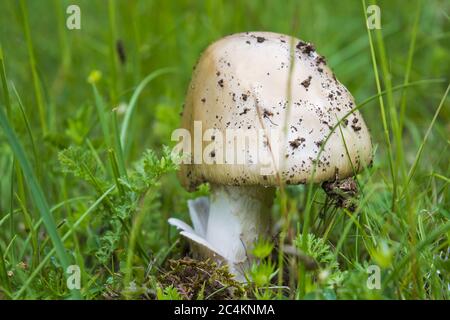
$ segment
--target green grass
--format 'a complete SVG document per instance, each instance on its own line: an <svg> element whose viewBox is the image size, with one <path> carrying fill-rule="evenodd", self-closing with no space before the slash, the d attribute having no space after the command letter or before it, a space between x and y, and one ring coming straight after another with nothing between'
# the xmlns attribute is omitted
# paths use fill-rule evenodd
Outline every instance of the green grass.
<svg viewBox="0 0 450 320"><path fill-rule="evenodd" d="M167 218L174 215L188 221L186 200L208 193L206 185L194 193L188 193L180 186L166 146L172 146L171 131L178 127L184 98L194 64L207 45L222 36L241 31L264 30L289 34L314 43L319 53L323 54L339 80L351 91L371 131L375 154L373 166L356 175L360 193L356 211L333 207L319 185L287 186L280 187L271 216L283 226L272 242L259 242L254 253L261 262L250 271L251 285L243 287L235 284L219 269L210 271L212 275L238 288L235 298L288 299L448 299L450 295L450 110L449 106L450 42L449 4L445 1L380 1L382 30L368 30L365 23L369 1L341 1L338 6L332 1L87 1L6 1L0 3L0 299L82 299L184 298L167 280L174 265L181 276L188 261L178 260L188 254L185 241L167 225ZM66 7L74 2L81 7L81 30L69 30L65 27ZM193 282L194 298L226 297L224 288L212 290L208 282ZM66 285L66 266L78 264L81 270L81 290L69 291ZM370 290L366 285L369 265L378 265L381 271L381 290ZM297 247L298 254L290 255L278 250L283 247ZM118 41L124 49L125 61L117 52ZM333 130L340 132L339 122Z"/></svg>

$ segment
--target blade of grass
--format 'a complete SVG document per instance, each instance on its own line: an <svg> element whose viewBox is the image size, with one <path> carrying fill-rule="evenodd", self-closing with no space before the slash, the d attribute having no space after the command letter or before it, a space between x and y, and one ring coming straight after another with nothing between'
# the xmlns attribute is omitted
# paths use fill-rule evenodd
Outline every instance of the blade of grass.
<svg viewBox="0 0 450 320"><path fill-rule="evenodd" d="M127 138L128 130L131 120L131 118L134 113L135 109L137 105L137 101L140 95L148 83L149 83L156 78L160 76L168 73L175 72L176 68L162 68L152 72L145 77L139 84L133 94L128 105L124 118L122 125L120 137L121 144L125 151L127 150L128 144Z"/></svg>
<svg viewBox="0 0 450 320"><path fill-rule="evenodd" d="M113 105L117 102L119 89L118 80L118 60L116 52L116 45L117 37L116 24L117 26L116 17L116 5L115 1L109 0L108 3L109 30L109 59L111 75L111 82L109 86L110 90L110 100Z"/></svg>
<svg viewBox="0 0 450 320"><path fill-rule="evenodd" d="M98 205L115 189L115 186L112 186L95 201L77 220L64 235L61 239L64 241L69 238L72 234L81 224L88 215L93 212ZM40 263L33 271L29 276L24 284L19 291L15 294L14 299L20 298L30 285L33 280L39 273L49 260L56 251L53 247L48 253L41 261Z"/></svg>
<svg viewBox="0 0 450 320"><path fill-rule="evenodd" d="M9 123L3 110L3 108L0 108L0 124L11 147L20 165L23 172L34 203L43 220L44 224L53 244L54 248L62 267L66 270L69 265L69 259L65 251L65 249L57 231L55 223L42 189L38 182L34 172L28 160L24 150L22 147L16 134ZM79 294L74 291L74 297L78 298Z"/></svg>
<svg viewBox="0 0 450 320"><path fill-rule="evenodd" d="M441 100L429 126L421 143L417 152L413 163L409 171L405 184L403 188L402 197L400 197L400 199L403 197L408 190L411 180L413 176L414 175L425 145L428 139L429 135L444 104L450 89L450 84L449 84Z"/></svg>
<svg viewBox="0 0 450 320"><path fill-rule="evenodd" d="M86 140L86 143L91 152L95 159L98 167L99 167L102 173L106 173L106 170L104 165L98 153L98 152L93 145L90 139L88 137Z"/></svg>
<svg viewBox="0 0 450 320"><path fill-rule="evenodd" d="M361 108L377 98L379 98L386 94L386 91L382 91L377 94L364 100L364 101L357 105L343 116L335 125L331 128L329 133L322 144L321 148L319 150L311 176L311 180L314 180L317 164L327 143L332 135L341 124L352 114L356 111L361 109ZM398 90L404 87L408 87L435 82L441 82L444 80L436 79L430 80L425 80L414 82L409 83L407 86L403 85L396 86L394 90ZM305 201L305 210L309 210L308 204L312 205L312 201L311 196L312 198L313 188L314 184L309 182L308 187L307 195Z"/></svg>
<svg viewBox="0 0 450 320"><path fill-rule="evenodd" d="M395 264L392 272L385 278L383 282L382 287L387 287L386 284L390 283L395 280L399 276L399 272L404 269L404 267L410 260L413 255L416 255L428 245L429 245L439 237L444 235L450 231L450 222L448 222L439 226L435 229L430 232L427 238L424 239L417 243L417 244L412 250L402 257L402 259Z"/></svg>
<svg viewBox="0 0 450 320"><path fill-rule="evenodd" d="M117 157L116 158L117 162L118 170L120 177L125 177L123 178L128 179L124 157L124 155L122 145L120 139L118 126L117 115L115 110L113 110L111 114L112 120L112 128L114 140L115 153Z"/></svg>
<svg viewBox="0 0 450 320"><path fill-rule="evenodd" d="M9 278L7 274L7 270L5 260L6 262L5 258L1 244L0 245L0 279L3 287L4 286L5 287L7 291L11 291L11 288Z"/></svg>
<svg viewBox="0 0 450 320"><path fill-rule="evenodd" d="M380 95L379 98L380 111L387 148L387 153L389 161L389 167L393 184L393 188L394 194L396 187L396 176L393 156L392 153L392 148L389 130L389 127L388 127L384 101L381 94L382 91L376 56L374 47L374 43L370 29L366 22L366 28L368 36L374 75L375 75L375 81L377 90ZM362 0L362 7L364 13L365 21L368 19L366 9L366 1Z"/></svg>
<svg viewBox="0 0 450 320"><path fill-rule="evenodd" d="M275 155L270 147L273 164L276 171L276 179L279 195L279 202L282 227L279 234L278 245L279 244L277 262L278 260L278 270L282 270L277 274L277 283L280 288L283 284L284 257L284 244L288 236L291 243L292 238L288 232L290 224L290 218L288 210L288 199L285 188L285 184L276 167ZM293 104L292 99L293 76L296 60L294 57L295 53L295 38L291 37L289 41L289 53L290 57L289 70L286 80L286 98L288 102L282 129L283 139L286 140L288 135L288 123L291 110ZM294 35L298 30L299 14L299 8L297 2L292 9L291 27L291 31ZM277 293L278 298L281 299L283 293L281 288ZM285 158L283 157L279 168L284 168L284 164ZM259 111L260 122L262 123L260 113Z"/></svg>
<svg viewBox="0 0 450 320"><path fill-rule="evenodd" d="M34 159L36 168L37 168L37 176L40 177L41 170L41 163L39 160L38 154L33 134L29 120L27 116L19 94L16 89L15 85L13 83L12 85L12 89L17 99L19 108L21 112L22 117L25 124L26 129L31 145Z"/></svg>
<svg viewBox="0 0 450 320"><path fill-rule="evenodd" d="M316 192L314 192L314 183L313 183L315 175L317 169L317 165L324 149L329 140L332 135L345 119L349 117L353 113L369 103L371 101L382 96L387 93L383 91L379 91L379 93L365 100L347 113L331 128L330 132L325 139L320 148L316 158L315 164L314 164L311 176L311 182L307 186L307 192L305 200L305 208L304 212L309 214L312 207L313 202ZM303 226L302 234L306 234L308 231L308 224L304 223ZM299 276L300 282L304 280L303 277L304 271L300 269ZM301 297L304 293L303 285L300 284L299 287ZM398 89L404 88L404 85L399 85L401 86L395 87ZM414 83L414 85L424 84L423 82L419 83ZM413 83L410 84L411 86Z"/></svg>
<svg viewBox="0 0 450 320"><path fill-rule="evenodd" d="M376 28L374 32L377 40L376 42L383 78L383 82L387 92L386 96L387 100L387 105L389 113L389 117L390 125L394 139L395 153L392 153L394 161L392 186L393 190L391 211L396 211L396 198L398 195L398 175L403 167L403 151L402 134L399 128L398 113L393 96L392 85L392 75L388 63L388 56L387 56L383 33L381 28ZM372 2L376 4L375 0Z"/></svg>
<svg viewBox="0 0 450 320"><path fill-rule="evenodd" d="M417 36L421 10L422 0L417 1L417 7L413 27L412 29L407 61L405 71L404 80L403 85L407 85L409 82L411 72L414 53ZM405 112L406 108L406 90L402 90L402 93L400 105L400 110L399 129L401 133L404 125Z"/></svg>
<svg viewBox="0 0 450 320"><path fill-rule="evenodd" d="M3 93L6 109L6 117L11 117L11 103L8 86L5 67L4 64L4 57L2 48L0 45L0 76L2 84ZM10 178L10 183L9 194L10 202L9 209L10 223L9 227L10 231L10 235L14 235L14 195L13 197L14 191L14 176L13 172L16 167L15 164L15 159L13 155L12 160L12 168ZM13 263L15 263L15 255L13 250L12 257Z"/></svg>
<svg viewBox="0 0 450 320"><path fill-rule="evenodd" d="M133 272L132 272L134 253L136 248L137 240L142 225L147 212L141 208L138 213L133 222L129 238L127 254L126 265L126 273L124 277L124 289L129 287ZM127 299L130 298L128 294L124 294Z"/></svg>
<svg viewBox="0 0 450 320"><path fill-rule="evenodd" d="M71 63L71 53L69 47L68 40L66 32L66 28L64 11L63 4L60 0L52 0L55 8L55 13L57 20L57 26L59 42L61 50L62 60L62 66L63 70L67 70Z"/></svg>
<svg viewBox="0 0 450 320"><path fill-rule="evenodd" d="M405 89L425 84L442 83L446 81L445 79L424 79L426 80L422 80L411 82L407 84L398 85L391 88L393 92L398 91L402 89ZM381 97L387 94L387 90L384 90L364 100L360 103L357 105L361 107L368 103Z"/></svg>
<svg viewBox="0 0 450 320"><path fill-rule="evenodd" d="M113 172L113 176L115 181L115 183L120 195L123 196L125 195L125 192L121 183L120 182L120 175L119 168L115 151L112 148L108 150L108 154L110 162L111 167Z"/></svg>
<svg viewBox="0 0 450 320"><path fill-rule="evenodd" d="M111 138L109 124L106 113L104 101L98 90L96 85L95 82L91 82L94 95L96 109L99 119L103 135L106 143L109 148L112 144L111 143Z"/></svg>
<svg viewBox="0 0 450 320"><path fill-rule="evenodd" d="M38 264L39 262L39 247L38 243L37 230L34 230L33 224L33 220L24 203L20 197L16 194L16 198L24 217L24 223L30 235L31 242L32 246L32 262L31 264L32 268Z"/></svg>
<svg viewBox="0 0 450 320"><path fill-rule="evenodd" d="M450 183L450 179L447 177L441 175L437 173L434 173L431 175L442 180L446 182L446 183Z"/></svg>
<svg viewBox="0 0 450 320"><path fill-rule="evenodd" d="M9 228L10 236L14 235L15 234L15 230L14 225L15 225L14 206L14 190L15 186L14 173L16 169L15 159L13 155L12 160L12 164L10 174L10 178L9 197L10 201L9 205L9 209L10 219ZM15 264L15 256L14 251L11 256L12 263Z"/></svg>
<svg viewBox="0 0 450 320"><path fill-rule="evenodd" d="M31 36L29 24L28 15L27 5L25 0L20 0L20 6L25 37L27 45L29 60L31 71L36 103L38 107L39 117L42 131L44 135L47 133L47 128L46 113L45 106L43 100L40 83L37 71L35 54Z"/></svg>
<svg viewBox="0 0 450 320"><path fill-rule="evenodd" d="M6 257L11 249L12 249L14 243L17 237L17 234L14 234L14 235L7 246L6 247L6 251L5 249L4 256ZM11 264L15 265L15 263L13 263Z"/></svg>
<svg viewBox="0 0 450 320"><path fill-rule="evenodd" d="M357 209L354 213L350 212L347 210L344 211L346 215L348 215L349 219L346 226L345 225L344 231L340 237L338 242L334 250L336 259L340 253L342 247L346 238L347 238L351 225L355 225L357 229L362 233L363 238L370 239L370 238L365 231L364 227L361 225L357 219L361 212L361 210L369 200L375 192L376 190L382 187L375 187L367 193L363 198L360 203Z"/></svg>
<svg viewBox="0 0 450 320"><path fill-rule="evenodd" d="M6 113L9 117L10 116L11 110L11 105L9 93L6 76L6 72L4 63L4 59L3 50L0 44L0 75L2 83L2 86L4 98L4 103L6 107Z"/></svg>
<svg viewBox="0 0 450 320"><path fill-rule="evenodd" d="M91 197L86 196L82 196L76 198L68 199L54 206L50 209L51 214L52 213L64 205L65 205L72 202L82 200L86 200L90 198ZM26 248L31 239L31 235L30 233L24 242L22 250L18 256L18 260L20 261L25 258L24 257L26 253ZM38 221L37 220L33 226L33 229L36 234L42 223L42 219L41 217Z"/></svg>
<svg viewBox="0 0 450 320"><path fill-rule="evenodd" d="M10 235L14 234L14 210L13 206L14 192L14 177L13 172L16 172L17 186L17 192L16 197L20 200L26 201L26 195L23 180L22 172L20 166L15 164L17 160L13 159L13 169L11 170L10 207ZM11 116L11 101L9 93L3 54L1 47L0 48L0 70L2 85L6 107L6 117ZM19 105L31 142L37 169L37 174L39 177L40 165L37 160L37 154L32 133L31 132L30 126L23 107L22 103L14 85L11 85L18 99ZM33 241L33 258L32 263L34 264L38 262L38 249L36 233L31 230L31 234ZM25 207L26 206L22 206L22 211L25 218L25 222L31 225L32 223L32 219ZM12 255L13 263L15 260L15 253L12 249Z"/></svg>

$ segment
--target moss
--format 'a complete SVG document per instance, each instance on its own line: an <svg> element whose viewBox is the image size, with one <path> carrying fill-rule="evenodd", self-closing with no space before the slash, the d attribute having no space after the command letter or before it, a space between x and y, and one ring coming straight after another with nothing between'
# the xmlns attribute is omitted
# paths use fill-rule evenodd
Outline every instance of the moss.
<svg viewBox="0 0 450 320"><path fill-rule="evenodd" d="M245 290L242 284L234 280L233 275L229 273L227 266L218 266L216 263L209 260L201 261L186 257L182 259L168 260L166 267L166 271L161 273L158 280L163 287L172 286L177 289L183 299L235 299L245 297Z"/></svg>

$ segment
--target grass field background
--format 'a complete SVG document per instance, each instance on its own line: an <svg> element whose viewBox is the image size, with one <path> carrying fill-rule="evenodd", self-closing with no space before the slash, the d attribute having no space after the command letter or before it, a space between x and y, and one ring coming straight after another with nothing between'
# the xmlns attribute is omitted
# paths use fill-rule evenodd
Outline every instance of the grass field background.
<svg viewBox="0 0 450 320"><path fill-rule="evenodd" d="M358 1L60 1L13 1L0 1L0 69L1 77L0 110L0 299L38 298L54 299L71 297L89 299L156 298L367 299L446 299L450 297L450 111L448 98L450 67L450 3L446 1L380 1L382 29L367 32L364 9L370 4ZM167 217L174 216L188 220L186 200L208 193L206 185L193 195L183 190L176 177L176 167L171 163L164 146L171 146L170 133L178 127L184 98L193 67L201 52L212 42L226 35L244 31L273 31L292 35L315 44L318 52L324 55L337 77L353 94L371 132L375 151L374 165L356 177L361 189L356 212L328 207L325 194L319 186L288 186L284 195L278 195L273 211L273 221L282 226L274 241L259 245L272 253L260 257L262 262L251 270L252 285L242 286L212 270L213 279L236 287L235 293L224 296L222 289L206 279L184 279L186 271L179 260L187 254L186 243L167 223ZM75 264L81 268L81 290L68 290L66 283L66 266ZM66 7L75 3L81 8L81 30L67 30ZM311 269L300 257L279 253L284 244L294 246L319 265ZM370 265L379 266L381 273L381 288L372 290L366 286ZM180 282L191 283L189 294L180 291ZM178 271L181 281L173 280Z"/></svg>

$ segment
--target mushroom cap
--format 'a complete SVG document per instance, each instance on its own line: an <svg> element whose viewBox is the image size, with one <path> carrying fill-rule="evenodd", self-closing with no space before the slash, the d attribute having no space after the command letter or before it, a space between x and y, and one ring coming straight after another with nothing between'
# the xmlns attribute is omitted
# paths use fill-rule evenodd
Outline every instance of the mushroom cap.
<svg viewBox="0 0 450 320"><path fill-rule="evenodd" d="M352 111L355 107L354 99L350 93L336 78L323 57L316 53L313 45L286 35L268 32L248 32L227 36L210 45L202 54L194 70L186 98L182 118L182 127L189 130L193 141L200 138L195 136L195 121L201 124L201 131L204 135L201 144L192 143L191 161L198 146L202 147L203 159L209 158L209 162L196 163L192 161L181 165L180 178L183 185L191 190L203 182L230 185L278 185L280 180L287 184L296 184L341 179L352 175L371 162L372 146L368 129L359 111ZM231 129L247 139L248 145L239 145L234 138L226 138ZM227 153L245 156L245 162L227 160Z"/></svg>

